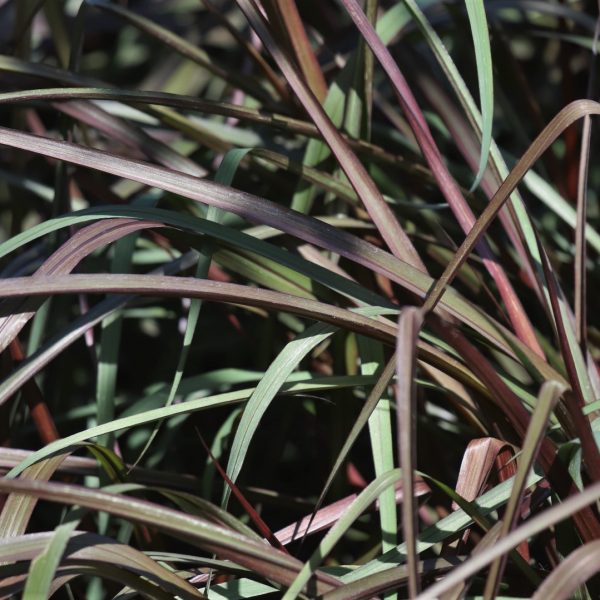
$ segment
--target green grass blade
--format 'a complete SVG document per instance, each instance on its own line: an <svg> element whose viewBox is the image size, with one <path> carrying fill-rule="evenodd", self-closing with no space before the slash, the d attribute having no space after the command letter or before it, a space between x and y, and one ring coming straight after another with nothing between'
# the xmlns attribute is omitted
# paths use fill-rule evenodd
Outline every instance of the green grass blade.
<svg viewBox="0 0 600 600"><path fill-rule="evenodd" d="M259 425L262 417L286 380L304 357L313 349L333 334L338 329L330 324L317 323L307 329L295 339L287 344L284 348L272 362L247 403L234 436L227 464L227 474L233 482L237 480L253 436ZM225 486L221 503L225 509L231 494L230 486Z"/></svg>
<svg viewBox="0 0 600 600"><path fill-rule="evenodd" d="M307 329L295 339L287 344L279 354L271 363L248 402L244 410L233 441L227 465L227 473L231 480L235 482L241 470L249 446L262 417L286 380L310 351L334 334L339 328L327 324L317 323ZM356 309L356 313L375 316L380 312L374 308ZM226 506L231 492L228 486L224 488L222 506Z"/></svg>
<svg viewBox="0 0 600 600"><path fill-rule="evenodd" d="M167 400L166 406L170 406L173 402L178 391L194 337L202 305L202 299L193 299L190 304L189 314L187 318L183 341L176 368ZM217 182L226 185L230 185L233 179L241 161L251 149L235 149L228 152L224 157L214 178ZM196 268L195 277L199 279L207 278L214 251L211 244L204 244L199 254ZM149 449L159 431L160 422L154 428L134 464L138 464ZM223 220L224 213L218 208L212 206L207 209L206 221L220 222Z"/></svg>
<svg viewBox="0 0 600 600"><path fill-rule="evenodd" d="M391 409L391 400L388 393L383 393L368 421L370 441L376 477L394 469L394 453ZM382 548L384 552L396 546L397 529L396 500L394 490L389 488L379 497L379 513L382 538ZM361 374L374 376L379 369L384 369L384 347L368 338L358 336L358 346L361 359ZM348 438L352 437L352 433Z"/></svg>
<svg viewBox="0 0 600 600"><path fill-rule="evenodd" d="M523 524L493 546L485 551L472 557L449 574L441 581L433 585L418 596L418 600L434 600L444 593L473 575L522 542L553 525L562 521L596 501L600 498L600 483L595 483L587 488L582 492L567 499L562 503L555 505L551 508L543 511Z"/></svg>
<svg viewBox="0 0 600 600"><path fill-rule="evenodd" d="M590 578L600 571L600 541L594 541L579 547L565 558L548 576L542 583L532 597L532 600L566 600L574 597L574 593Z"/></svg>
<svg viewBox="0 0 600 600"><path fill-rule="evenodd" d="M473 523L472 518L460 508L439 521L434 525L420 532L417 541L417 550L419 554L468 527ZM402 564L406 561L407 549L404 543L393 550L383 554L342 577L343 582L351 582L359 580L366 576L381 572L396 564ZM473 501L476 508L482 516L486 516L507 502L510 496L514 480L514 477L500 484ZM528 476L527 487L532 486L539 482L543 479L543 474L535 471Z"/></svg>
<svg viewBox="0 0 600 600"><path fill-rule="evenodd" d="M36 600L50 597L50 588L56 572L73 532L78 525L78 521L73 521L61 525L57 527L43 552L36 557L31 563L25 587L22 596L23 600Z"/></svg>
<svg viewBox="0 0 600 600"><path fill-rule="evenodd" d="M491 146L494 104L493 89L493 70L488 28L485 7L484 3L476 1L465 2L474 46L478 80L482 120L481 153L477 175L471 187L471 191L477 188L482 179L486 169Z"/></svg>
<svg viewBox="0 0 600 600"><path fill-rule="evenodd" d="M147 411L134 415L116 419L108 423L90 428L60 439L31 454L17 466L8 473L6 477L16 477L27 468L41 461L96 437L183 414L209 409L214 407L238 404L247 400L251 395L255 388L250 388L197 399L191 399L182 403ZM342 379L336 378L327 378L284 384L282 393L297 393L316 391L348 386L371 384L371 379L360 376Z"/></svg>

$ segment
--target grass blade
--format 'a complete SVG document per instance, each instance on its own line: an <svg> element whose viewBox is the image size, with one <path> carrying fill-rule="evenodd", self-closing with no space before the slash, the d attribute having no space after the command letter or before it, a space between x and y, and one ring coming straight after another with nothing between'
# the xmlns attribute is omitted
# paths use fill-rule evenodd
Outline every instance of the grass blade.
<svg viewBox="0 0 600 600"><path fill-rule="evenodd" d="M40 461L64 451L96 437L175 416L216 407L238 404L248 399L255 388L250 388L197 399L191 399L185 402L143 412L135 415L118 418L108 423L90 428L60 439L31 454L9 472L6 477L16 477L26 469ZM284 386L282 393L309 392L320 390L336 388L340 386L339 381L333 381L329 378L320 381L317 379L302 383L296 382ZM346 380L346 384L355 385L363 385L371 382L362 377L350 381Z"/></svg>
<svg viewBox="0 0 600 600"><path fill-rule="evenodd" d="M486 169L491 145L494 101L493 96L493 73L491 53L485 6L482 2L466 2L466 8L470 24L471 33L473 38L477 68L482 120L481 152L478 170L475 180L471 187L471 191L477 188L482 179Z"/></svg>
<svg viewBox="0 0 600 600"><path fill-rule="evenodd" d="M474 214L466 202L455 180L450 173L432 136L424 116L415 98L398 66L362 11L356 0L343 0L343 4L357 27L368 43L390 80L422 152L437 182L439 190L443 194L465 234L471 231L476 221ZM478 250L488 271L495 281L508 312L513 328L521 340L541 357L543 353L528 317L505 272L494 257L486 241L480 238Z"/></svg>
<svg viewBox="0 0 600 600"><path fill-rule="evenodd" d="M46 598L50 596L50 588L55 576L56 572L73 532L78 524L77 520L58 526L55 530L45 549L36 558L32 560L22 598L25 600L37 600L41 598Z"/></svg>
<svg viewBox="0 0 600 600"><path fill-rule="evenodd" d="M402 482L404 493L404 500L402 506L402 517L403 533L407 550L407 559L409 594L414 597L419 593L420 587L417 564L416 540L418 536L417 517L417 508L414 501L414 475L416 460L416 424L417 420L416 409L416 345L423 318L421 308L409 307L403 310L399 318L398 325L396 355L396 370L397 386L396 393L399 445L399 459L402 472Z"/></svg>
<svg viewBox="0 0 600 600"><path fill-rule="evenodd" d="M563 560L559 566L555 568L539 587L531 600L565 600L572 598L577 589L600 570L600 540L583 545Z"/></svg>
<svg viewBox="0 0 600 600"><path fill-rule="evenodd" d="M260 423L262 417L286 380L304 357L313 349L331 336L338 329L330 324L317 323L306 329L303 333L287 344L284 348L272 362L247 403L241 418L230 450L226 473L233 482L237 480L250 444L254 434ZM224 489L221 505L226 508L231 491L227 485Z"/></svg>
<svg viewBox="0 0 600 600"><path fill-rule="evenodd" d="M385 389L368 420L370 440L376 477L394 468L394 453L391 411L391 401L388 393ZM396 499L393 489L387 489L379 499L380 507L380 522L382 538L382 548L384 552L396 546L397 519L396 510ZM361 374L366 375L375 375L377 370L383 368L381 377L385 377L385 357L383 345L372 342L369 338L359 337L358 344L361 361ZM353 428L357 426L361 422L361 415L359 415ZM366 410L369 404L370 396L362 410ZM351 433L345 444L352 437Z"/></svg>
<svg viewBox="0 0 600 600"><path fill-rule="evenodd" d="M525 174L540 156L558 137L565 129L578 120L588 115L600 115L600 104L590 100L579 100L573 102L561 110L543 130L521 158L497 191L493 198L475 223L453 258L428 294L424 307L426 311L431 310L439 301L446 288L452 281L457 272L463 264L502 207Z"/></svg>

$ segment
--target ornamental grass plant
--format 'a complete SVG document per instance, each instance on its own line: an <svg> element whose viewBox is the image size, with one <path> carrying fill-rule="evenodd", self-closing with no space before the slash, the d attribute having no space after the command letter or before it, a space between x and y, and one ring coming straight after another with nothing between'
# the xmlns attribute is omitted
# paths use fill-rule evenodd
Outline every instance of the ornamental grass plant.
<svg viewBox="0 0 600 600"><path fill-rule="evenodd" d="M0 0L0 597L87 599L172 598L246 599L600 599L600 412L599 213L600 166L596 138L599 7L595 1L471 0Z"/></svg>

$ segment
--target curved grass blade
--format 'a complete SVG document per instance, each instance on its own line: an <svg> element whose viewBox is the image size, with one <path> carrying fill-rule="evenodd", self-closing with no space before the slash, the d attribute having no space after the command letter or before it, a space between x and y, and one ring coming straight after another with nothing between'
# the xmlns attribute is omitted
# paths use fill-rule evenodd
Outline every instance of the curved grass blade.
<svg viewBox="0 0 600 600"><path fill-rule="evenodd" d="M482 120L481 153L477 175L471 187L471 191L477 188L483 177L487 166L492 137L493 111L494 107L493 90L493 73L491 52L485 7L483 2L466 2L466 8L469 20L474 45L480 98Z"/></svg>
<svg viewBox="0 0 600 600"><path fill-rule="evenodd" d="M197 399L190 399L185 402L147 411L130 416L122 417L108 423L90 428L60 439L29 455L5 476L9 478L17 476L29 467L41 461L96 437L183 414L223 406L241 403L249 398L255 388L250 388ZM362 377L344 378L343 383L337 378L329 378L309 380L304 382L296 382L284 385L281 393L285 394L294 393L303 393L334 389L344 386L364 385L371 383L370 379Z"/></svg>
<svg viewBox="0 0 600 600"><path fill-rule="evenodd" d="M144 227L156 227L160 224L170 226L196 235L205 234L229 246L235 246L252 254L256 254L304 275L360 304L383 306L393 306L385 298L350 280L271 244L266 243L250 234L254 233L251 229L246 232L241 232L229 227L225 227L217 223L172 211L151 208L112 206L106 206L98 209L86 209L74 212L70 215L46 221L27 230L0 244L0 257L5 256L26 244L61 228L80 225L93 220L102 220L125 217L148 222Z"/></svg>
<svg viewBox="0 0 600 600"><path fill-rule="evenodd" d="M394 329L392 325L360 315L361 309L349 310L312 300L272 291L237 284L177 277L150 275L58 275L24 278L14 278L6 280L0 295L5 298L70 293L134 293L142 295L150 295L198 298L259 307L269 310L278 309L340 326L388 342L393 338Z"/></svg>
<svg viewBox="0 0 600 600"><path fill-rule="evenodd" d="M423 313L421 309L407 306L399 316L396 349L396 377L397 381L396 396L399 445L399 460L402 471L402 485L404 493L404 500L402 504L402 517L403 533L407 550L408 588L410 596L414 597L420 592L420 585L417 563L416 541L418 537L417 514L414 492L414 475L416 460L416 426L417 422L416 407L416 349L419 332L423 322Z"/></svg>
<svg viewBox="0 0 600 600"><path fill-rule="evenodd" d="M258 427L262 417L286 380L304 357L313 349L336 332L338 327L323 323L315 323L292 341L288 343L272 362L247 403L245 407L232 443L227 465L227 474L233 482L237 480L254 434ZM225 486L221 503L222 507L226 508L231 492L229 486Z"/></svg>
<svg viewBox="0 0 600 600"><path fill-rule="evenodd" d="M530 168L567 127L587 115L600 115L600 104L590 100L577 100L562 109L542 131L521 158L504 181L490 202L479 217L441 276L429 292L423 309L429 311L433 309L439 301L446 288L452 281L458 271L481 238L510 195Z"/></svg>
<svg viewBox="0 0 600 600"><path fill-rule="evenodd" d="M269 125L288 132L314 137L319 136L318 131L312 123L285 115L226 102L214 101L177 94L157 91L135 90L128 90L120 88L83 86L93 81L86 77L57 69L51 69L47 65L26 63L0 54L0 70L19 72L25 70L38 77L65 82L65 87L22 90L14 92L4 92L0 94L0 104L7 104L34 101L52 100L57 101L69 101L77 99L94 100L114 100L136 106L145 104L169 107L184 110L228 117L263 125ZM67 84L79 85L77 87L68 87Z"/></svg>
<svg viewBox="0 0 600 600"><path fill-rule="evenodd" d="M128 234L150 227L161 227L161 223L117 218L108 223L97 223L89 226L72 235L70 239L53 253L40 267L32 277L54 274L68 274L87 256L95 250L123 237ZM26 299L16 304L4 304L2 313L7 316L0 317L0 350L6 349L43 303L42 299Z"/></svg>
<svg viewBox="0 0 600 600"><path fill-rule="evenodd" d="M0 143L55 157L78 164L105 171L185 196L191 199L231 211L253 222L269 225L337 253L378 272L403 285L410 291L423 296L432 284L431 279L423 272L354 236L316 220L263 199L209 182L136 161L128 160L106 153L63 142L33 136L8 129L0 128ZM454 308L450 300L460 298L449 293L447 299L447 308L462 321L467 321L494 338L505 349L506 345L501 335L492 333L496 329L488 318L484 317L478 310L468 304Z"/></svg>

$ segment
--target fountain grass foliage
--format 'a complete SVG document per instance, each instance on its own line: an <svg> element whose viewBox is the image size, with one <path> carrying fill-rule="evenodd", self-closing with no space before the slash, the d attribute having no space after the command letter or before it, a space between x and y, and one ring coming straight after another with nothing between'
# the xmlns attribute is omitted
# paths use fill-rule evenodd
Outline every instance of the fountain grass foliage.
<svg viewBox="0 0 600 600"><path fill-rule="evenodd" d="M598 197L600 172L595 140L598 6L595 2L314 0L83 0L10 0L0 3L0 370L0 597L42 598L384 599L600 598L600 455L598 447L600 324L595 308L600 248Z"/></svg>

